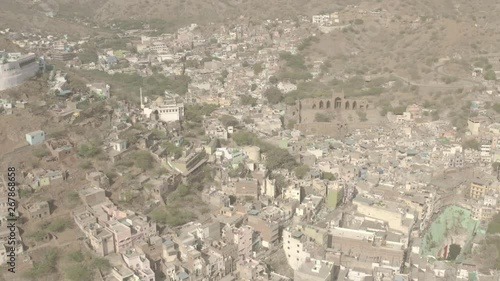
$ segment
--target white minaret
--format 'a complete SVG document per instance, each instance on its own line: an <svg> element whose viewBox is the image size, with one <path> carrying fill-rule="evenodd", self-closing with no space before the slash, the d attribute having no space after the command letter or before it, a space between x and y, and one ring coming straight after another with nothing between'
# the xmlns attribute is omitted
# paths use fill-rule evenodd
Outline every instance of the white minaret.
<svg viewBox="0 0 500 281"><path fill-rule="evenodd" d="M140 104L142 110L143 109L144 109L143 99L142 90L142 86L140 89L140 100L141 106Z"/></svg>

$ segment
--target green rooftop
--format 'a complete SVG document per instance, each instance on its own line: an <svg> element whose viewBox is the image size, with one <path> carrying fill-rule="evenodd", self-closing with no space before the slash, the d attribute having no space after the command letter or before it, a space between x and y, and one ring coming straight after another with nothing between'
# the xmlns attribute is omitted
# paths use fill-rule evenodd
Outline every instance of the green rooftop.
<svg viewBox="0 0 500 281"><path fill-rule="evenodd" d="M449 206L433 221L423 238L421 243L420 254L424 256L429 256L438 257L440 252L444 247L448 237L458 237L456 236L465 237L465 245L462 245L462 251L466 250L467 246L473 238L478 222L471 218L471 213L469 210L456 206Z"/></svg>

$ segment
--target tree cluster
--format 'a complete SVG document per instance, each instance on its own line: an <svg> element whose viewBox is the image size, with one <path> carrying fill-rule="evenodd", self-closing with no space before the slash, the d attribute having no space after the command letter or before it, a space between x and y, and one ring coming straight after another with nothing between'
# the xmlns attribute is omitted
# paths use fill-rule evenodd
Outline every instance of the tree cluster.
<svg viewBox="0 0 500 281"><path fill-rule="evenodd" d="M269 87L264 93L264 95L270 104L276 104L280 103L283 98L283 94L282 93L278 88L274 87Z"/></svg>
<svg viewBox="0 0 500 281"><path fill-rule="evenodd" d="M277 169L286 169L291 170L295 168L298 164L293 156L285 149L280 148L261 139L253 133L246 131L240 131L233 134L232 138L235 143L240 146L246 146L251 145L258 146L261 150L261 152L267 154L266 160L266 164L267 168L272 170Z"/></svg>

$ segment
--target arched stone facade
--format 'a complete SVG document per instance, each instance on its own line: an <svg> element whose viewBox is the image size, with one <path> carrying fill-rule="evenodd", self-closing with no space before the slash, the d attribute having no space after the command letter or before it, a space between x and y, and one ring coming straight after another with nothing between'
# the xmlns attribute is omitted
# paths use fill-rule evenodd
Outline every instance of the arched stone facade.
<svg viewBox="0 0 500 281"><path fill-rule="evenodd" d="M316 114L321 113L330 113L334 114L340 112L355 111L357 110L364 111L369 108L369 104L367 100L361 99L353 99L347 98L342 94L333 94L330 98L326 97L322 98L308 98L299 100L295 105L287 107L286 114L286 122L292 121L296 124L305 123L314 123Z"/></svg>

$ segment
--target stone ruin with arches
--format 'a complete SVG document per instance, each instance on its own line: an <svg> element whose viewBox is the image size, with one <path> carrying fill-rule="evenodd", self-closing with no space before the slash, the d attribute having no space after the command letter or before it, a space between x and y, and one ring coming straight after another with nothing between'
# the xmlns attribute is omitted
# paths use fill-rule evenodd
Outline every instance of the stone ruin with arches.
<svg viewBox="0 0 500 281"><path fill-rule="evenodd" d="M287 106L285 116L285 125L288 126L291 122L298 129L307 134L332 135L336 135L347 131L348 127L348 123L342 115L349 112L355 113L359 111L365 112L370 109L373 109L373 105L367 100L363 99L357 99L345 98L344 93L340 94L334 94L330 97L311 98L307 98L297 101L295 105L291 105ZM316 115L321 114L330 117L331 122L317 122Z"/></svg>

